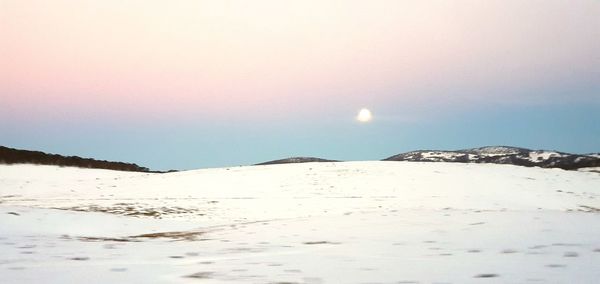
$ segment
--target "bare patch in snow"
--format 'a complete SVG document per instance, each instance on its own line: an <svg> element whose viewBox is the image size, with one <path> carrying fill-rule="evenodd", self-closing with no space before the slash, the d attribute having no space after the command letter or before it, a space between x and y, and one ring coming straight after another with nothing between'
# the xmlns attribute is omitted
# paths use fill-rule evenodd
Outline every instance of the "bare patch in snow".
<svg viewBox="0 0 600 284"><path fill-rule="evenodd" d="M56 207L52 209L67 210L86 212L99 212L134 217L144 217L161 218L166 215L186 215L193 214L202 216L204 214L198 213L198 210L173 206L171 207L157 207L145 206L139 203L117 203L112 206L87 205L68 207Z"/></svg>

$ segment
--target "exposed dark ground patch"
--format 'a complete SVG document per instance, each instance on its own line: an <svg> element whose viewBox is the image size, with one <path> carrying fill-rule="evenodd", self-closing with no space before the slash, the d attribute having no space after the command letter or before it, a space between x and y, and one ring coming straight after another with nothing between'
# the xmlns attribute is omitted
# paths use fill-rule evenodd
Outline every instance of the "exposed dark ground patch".
<svg viewBox="0 0 600 284"><path fill-rule="evenodd" d="M600 213L600 208L584 205L579 205L579 207L578 211L585 212L596 213Z"/></svg>
<svg viewBox="0 0 600 284"><path fill-rule="evenodd" d="M97 212L114 214L132 217L150 217L160 219L164 215L175 215L192 214L197 213L197 209L193 209L180 207L150 207L138 204L118 203L111 206L104 206L94 205L67 207L56 207L51 209L76 211L81 212Z"/></svg>
<svg viewBox="0 0 600 284"><path fill-rule="evenodd" d="M102 237L80 237L77 239L81 241L92 242L136 242L140 240L135 240L128 238L120 238Z"/></svg>
<svg viewBox="0 0 600 284"><path fill-rule="evenodd" d="M171 232L163 232L143 234L139 235L130 236L127 238L140 239L155 239L164 238L176 240L185 240L190 241L207 240L205 239L199 239L198 237L203 235L207 232L201 231L173 231Z"/></svg>

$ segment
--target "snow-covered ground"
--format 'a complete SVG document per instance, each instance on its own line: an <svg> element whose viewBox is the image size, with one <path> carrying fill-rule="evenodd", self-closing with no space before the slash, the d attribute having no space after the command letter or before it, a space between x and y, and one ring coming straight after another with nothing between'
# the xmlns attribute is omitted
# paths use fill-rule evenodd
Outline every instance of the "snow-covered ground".
<svg viewBox="0 0 600 284"><path fill-rule="evenodd" d="M549 151L533 151L529 153L529 157L530 161L535 162L544 161L542 160L547 160L553 157L560 157L565 156L557 152Z"/></svg>
<svg viewBox="0 0 600 284"><path fill-rule="evenodd" d="M208 169L165 174L153 174L29 165L0 166L0 283L317 283L597 283L600 276L600 173L486 164L392 162L345 162L341 163L314 163Z"/></svg>

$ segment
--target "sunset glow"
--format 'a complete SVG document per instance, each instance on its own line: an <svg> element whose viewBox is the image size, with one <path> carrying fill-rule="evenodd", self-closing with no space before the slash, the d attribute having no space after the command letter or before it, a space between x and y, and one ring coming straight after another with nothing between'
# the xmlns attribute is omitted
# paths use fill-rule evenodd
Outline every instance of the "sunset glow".
<svg viewBox="0 0 600 284"><path fill-rule="evenodd" d="M388 124L379 127L396 127L398 123L420 123L494 106L498 110L523 107L541 107L559 104L591 105L599 103L600 4L592 0L578 1L577 5L564 1L357 1L235 1L197 1L119 0L89 1L61 0L54 1L0 0L0 131L11 134L1 142L12 145L68 125L72 129L60 135L82 137L83 130L98 133L115 125L125 127L164 127L178 132L177 141L190 141L186 133L201 133L212 126L224 129L214 137L226 137L224 133L242 133L235 128L246 124L263 129L276 129L286 123L340 122L362 105L373 106ZM41 146L50 150L66 142L62 138L54 144ZM317 136L330 131L306 127ZM393 130L381 130L382 135Z"/></svg>

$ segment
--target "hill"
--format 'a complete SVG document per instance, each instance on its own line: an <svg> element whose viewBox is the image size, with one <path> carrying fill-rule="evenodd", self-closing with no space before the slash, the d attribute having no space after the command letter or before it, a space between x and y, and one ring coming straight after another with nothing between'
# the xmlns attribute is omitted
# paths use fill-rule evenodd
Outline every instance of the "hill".
<svg viewBox="0 0 600 284"><path fill-rule="evenodd" d="M433 162L483 163L507 164L530 167L555 168L559 168L567 170L574 170L582 168L595 167L600 167L600 154L573 154L548 150L533 150L524 148L505 146L488 146L486 147L450 151L442 150L423 150L413 151L392 156L383 160L386 161L408 161Z"/></svg>
<svg viewBox="0 0 600 284"><path fill-rule="evenodd" d="M99 160L88 158L84 158L76 156L64 156L56 154L52 154L36 151L22 150L0 146L0 164L36 164L45 165L70 166L84 168L90 168L105 169L123 171L149 172L149 168L138 166L137 164L111 161Z"/></svg>
<svg viewBox="0 0 600 284"><path fill-rule="evenodd" d="M292 158L288 158L270 161L257 164L255 165L264 165L283 164L299 163L318 162L338 162L340 161L326 159L311 157L290 157Z"/></svg>

